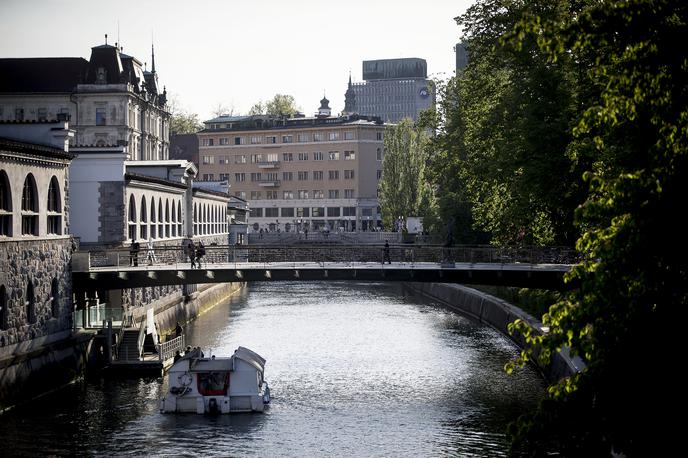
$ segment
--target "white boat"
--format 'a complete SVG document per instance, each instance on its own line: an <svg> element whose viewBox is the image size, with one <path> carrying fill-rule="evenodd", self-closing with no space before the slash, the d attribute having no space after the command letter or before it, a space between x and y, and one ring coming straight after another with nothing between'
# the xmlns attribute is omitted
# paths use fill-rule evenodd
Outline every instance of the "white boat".
<svg viewBox="0 0 688 458"><path fill-rule="evenodd" d="M231 357L202 357L199 349L190 352L177 360L169 370L169 391L161 401L160 409L162 413L178 413L185 412L202 414L207 413L213 414L241 412L262 411L270 401L270 393L268 385L264 378L265 359L247 348L239 347Z"/></svg>

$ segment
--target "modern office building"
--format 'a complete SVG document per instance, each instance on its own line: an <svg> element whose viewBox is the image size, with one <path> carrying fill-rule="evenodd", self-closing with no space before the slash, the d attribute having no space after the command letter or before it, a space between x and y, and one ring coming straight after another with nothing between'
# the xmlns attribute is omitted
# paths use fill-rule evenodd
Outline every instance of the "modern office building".
<svg viewBox="0 0 688 458"><path fill-rule="evenodd" d="M456 60L456 71L458 72L462 70L467 66L468 62L468 54L465 43L460 42L455 45L454 49Z"/></svg>
<svg viewBox="0 0 688 458"><path fill-rule="evenodd" d="M420 112L431 107L434 101L434 95L430 81L427 77L427 64L424 59L416 58L404 58L400 59L388 59L363 61L362 75L364 81L359 83L352 83L350 78L346 98L347 102L345 112L356 113L367 116L378 116L385 122L395 123L405 118L417 120Z"/></svg>
<svg viewBox="0 0 688 458"><path fill-rule="evenodd" d="M248 201L250 209L249 227L251 231L338 230L348 231L371 230L381 225L377 197L378 182L382 169L384 124L379 118L359 115L331 116L327 99L323 99L317 114L312 117L287 118L268 116L223 116L205 122L206 128L198 133L200 162L199 175L208 180L229 180L232 195Z"/></svg>

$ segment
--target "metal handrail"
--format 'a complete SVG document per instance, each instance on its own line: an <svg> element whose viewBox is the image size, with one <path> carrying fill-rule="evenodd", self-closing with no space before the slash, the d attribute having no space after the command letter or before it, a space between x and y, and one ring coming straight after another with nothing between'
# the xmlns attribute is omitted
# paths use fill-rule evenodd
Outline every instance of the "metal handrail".
<svg viewBox="0 0 688 458"><path fill-rule="evenodd" d="M180 336L165 342L158 345L158 353L160 361L164 361L170 358L174 357L175 353L182 350L185 346L185 339L184 335Z"/></svg>

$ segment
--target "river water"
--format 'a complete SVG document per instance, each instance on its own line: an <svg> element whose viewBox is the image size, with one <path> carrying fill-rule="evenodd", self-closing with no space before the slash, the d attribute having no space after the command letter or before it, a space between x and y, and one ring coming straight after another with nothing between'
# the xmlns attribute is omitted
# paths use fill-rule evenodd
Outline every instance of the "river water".
<svg viewBox="0 0 688 458"><path fill-rule="evenodd" d="M267 359L265 376L270 384L273 400L266 412L212 417L189 414L180 415L160 414L157 405L166 388L167 378L132 380L87 379L1 416L0 436L3 446L2 455L187 456L504 456L508 445L503 431L509 421L535 406L545 387L537 372L529 368L506 376L502 366L518 352L511 342L492 329L455 314L424 299L406 294L399 284L266 282L252 285L232 299L210 310L187 327L189 341L204 348L205 354L230 355L238 345L249 347Z"/></svg>

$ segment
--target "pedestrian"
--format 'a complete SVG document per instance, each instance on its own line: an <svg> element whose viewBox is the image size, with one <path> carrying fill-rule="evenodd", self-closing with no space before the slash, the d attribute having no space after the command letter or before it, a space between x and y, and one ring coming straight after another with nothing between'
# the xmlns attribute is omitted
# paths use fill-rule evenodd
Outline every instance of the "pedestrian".
<svg viewBox="0 0 688 458"><path fill-rule="evenodd" d="M205 247L201 241L199 241L197 246L196 248L196 252L197 268L201 269L201 259L206 253Z"/></svg>
<svg viewBox="0 0 688 458"><path fill-rule="evenodd" d="M195 247L192 241L189 241L189 244L187 245L188 251L188 255L190 259L190 268L193 268L192 269L196 267L196 252Z"/></svg>
<svg viewBox="0 0 688 458"><path fill-rule="evenodd" d="M387 240L385 243L383 250L383 263L384 265L385 261L391 264L390 252L390 248Z"/></svg>
<svg viewBox="0 0 688 458"><path fill-rule="evenodd" d="M131 243L130 252L131 259L130 260L130 264L134 266L138 266L138 254L140 250L140 243L135 241Z"/></svg>
<svg viewBox="0 0 688 458"><path fill-rule="evenodd" d="M259 239L262 239L263 237L263 228L260 228L259 235Z"/></svg>
<svg viewBox="0 0 688 458"><path fill-rule="evenodd" d="M305 238L307 241L308 235L308 228L306 228L304 230Z"/></svg>
<svg viewBox="0 0 688 458"><path fill-rule="evenodd" d="M181 360L181 355L179 350L177 350L174 356L174 360L175 364L180 358Z"/></svg>
<svg viewBox="0 0 688 458"><path fill-rule="evenodd" d="M157 262L154 250L154 246L151 237L149 237L147 244L147 259L148 265L152 265L153 263Z"/></svg>
<svg viewBox="0 0 688 458"><path fill-rule="evenodd" d="M176 323L175 332L175 337L181 337L183 333L183 329L179 323L179 322Z"/></svg>

